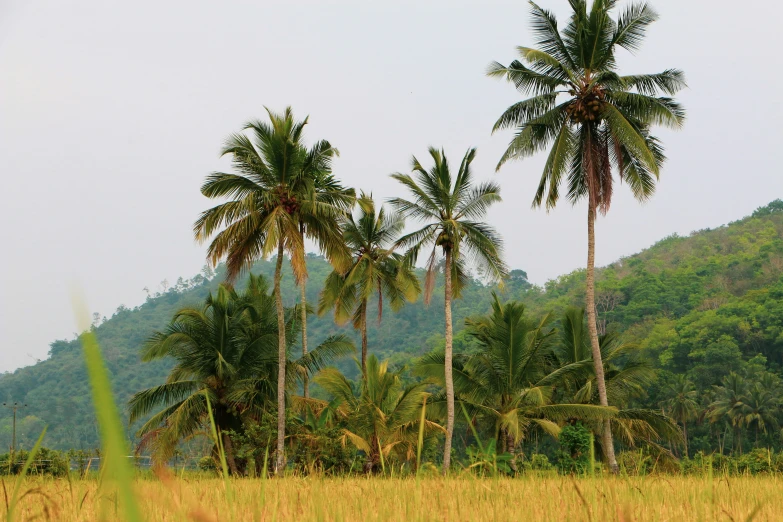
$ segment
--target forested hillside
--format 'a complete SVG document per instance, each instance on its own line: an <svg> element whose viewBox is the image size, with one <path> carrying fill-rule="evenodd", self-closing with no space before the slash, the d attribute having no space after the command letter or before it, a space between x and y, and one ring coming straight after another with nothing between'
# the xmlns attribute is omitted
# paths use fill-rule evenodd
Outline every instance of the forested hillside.
<svg viewBox="0 0 783 522"><path fill-rule="evenodd" d="M783 350L783 201L777 200L746 218L715 229L694 232L689 237L669 236L643 252L620 260L598 271L597 306L601 331L622 331L626 340L638 343L639 350L660 370L657 384L642 402L649 407L660 408L667 400L673 375L687 373L705 401L731 370L739 373L746 383L760 382L779 391ZM16 435L24 446L30 447L45 424L49 426L45 444L55 448L90 448L97 445L97 433L79 341L53 341L48 360L0 377L0 399L27 403L28 407L20 411ZM222 266L216 271L179 282L134 309L120 307L112 317L94 326L111 372L115 393L123 405L135 391L161 383L169 370L165 363L140 363L139 350L147 336L165 325L179 307L197 304L224 279ZM493 289L505 299L520 299L538 316L584 303L584 271L576 271L538 287L529 285L525 272L516 269L502 288L489 288L474 280L455 304L455 351L468 349L469 340L460 331L464 317L487 312ZM426 308L421 301L403 308L398 314L385 309L383 322L372 321L369 333L370 351L382 359L389 358L396 364L404 364L442 344L443 319L442 292L435 291L432 304ZM331 268L320 256L309 255L308 300L315 305L323 282ZM315 343L338 330L353 334L349 327L339 328L329 316L311 318L308 335ZM708 448L709 431L720 428L693 420L693 449ZM11 441L10 410L0 411L0 441ZM298 295L289 272L284 277L284 300L293 305ZM272 278L273 262L257 262L252 272ZM762 431L756 424L756 436L766 437L771 444L780 439L779 429ZM343 360L339 367L350 372L354 366Z"/></svg>

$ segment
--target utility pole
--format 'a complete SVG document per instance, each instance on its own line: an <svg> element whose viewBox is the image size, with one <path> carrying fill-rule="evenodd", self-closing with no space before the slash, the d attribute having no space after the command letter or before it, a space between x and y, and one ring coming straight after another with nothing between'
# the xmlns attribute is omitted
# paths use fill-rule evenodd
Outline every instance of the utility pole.
<svg viewBox="0 0 783 522"><path fill-rule="evenodd" d="M16 447L16 414L18 409L21 408L27 407L27 404L20 404L16 402L9 404L4 402L2 405L12 410L13 412L12 444L10 454L10 461L9 468L13 461L14 454Z"/></svg>

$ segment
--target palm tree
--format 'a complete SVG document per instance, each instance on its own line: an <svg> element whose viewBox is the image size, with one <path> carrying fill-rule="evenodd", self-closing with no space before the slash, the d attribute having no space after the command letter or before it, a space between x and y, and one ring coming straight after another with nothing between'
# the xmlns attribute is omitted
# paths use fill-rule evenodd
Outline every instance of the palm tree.
<svg viewBox="0 0 783 522"><path fill-rule="evenodd" d="M166 383L137 393L129 401L130 425L160 406L164 407L143 424L138 433L144 444L153 444L157 455L165 460L175 448L178 442L200 431L208 420L206 402L207 395L212 407L215 424L225 449L227 461L234 475L238 472L228 431L241 429L243 417L258 417L275 402L278 377L278 362L276 350L278 335L274 300L264 279L251 274L246 291L240 294L227 284L222 284L215 295L209 294L202 308L184 308L178 311L165 329L152 335L142 351L142 361L172 358L175 362ZM352 351L352 344L343 336L333 336L307 355L287 365L289 387L307 373L317 371L334 358ZM296 333L297 324L292 310L288 310L285 326L291 340Z"/></svg>
<svg viewBox="0 0 783 522"><path fill-rule="evenodd" d="M537 322L526 317L524 304L514 301L502 304L494 293L491 314L465 320L468 333L478 341L479 351L470 355L458 354L454 360L454 384L457 398L475 413L491 419L502 451L513 454L530 429L536 427L554 436L560 433L559 421L575 418L586 419L601 419L614 416L616 409L588 404L554 404L552 400L556 385L561 385L560 379L552 371L549 363L553 356L553 332L550 326L550 315ZM417 372L443 382L445 358L443 352L433 352L424 356L417 365ZM433 408L441 401L433 400Z"/></svg>
<svg viewBox="0 0 783 522"><path fill-rule="evenodd" d="M708 408L708 417L712 423L722 421L732 428L734 441L734 451L742 452L742 430L745 425L746 417L744 413L747 408L745 402L748 389L747 383L741 376L734 372L730 372L722 381L721 385L714 386L715 398Z"/></svg>
<svg viewBox="0 0 783 522"><path fill-rule="evenodd" d="M647 389L655 382L656 373L647 360L641 358L636 344L623 342L616 332L609 332L599 337L600 352L605 379L606 392L610 403L618 408L617 414L610 419L610 429L612 434L629 446L635 446L641 441L660 454L665 451L654 441L662 439L672 443L679 443L682 435L675 423L663 413L653 410L629 407L633 399L644 397ZM554 383L559 381L563 400L587 404L600 404L597 381L590 340L590 335L583 308L571 307L562 314L557 331L557 339L554 347L555 367L552 374ZM606 427L599 424L584 422L599 433Z"/></svg>
<svg viewBox="0 0 783 522"><path fill-rule="evenodd" d="M684 452L685 457L688 457L687 422L698 417L698 393L693 382L688 379L685 375L675 375L672 381L667 387L665 393L670 397L663 403L672 418L681 423L683 432Z"/></svg>
<svg viewBox="0 0 783 522"><path fill-rule="evenodd" d="M408 386L403 385L399 372L389 371L387 362L380 363L372 353L368 358L359 394L355 394L352 384L335 368L325 368L313 380L333 397L332 404L348 426L343 432L343 442L349 442L366 453L365 473L377 472L392 452L396 452L402 460L410 460L415 453L420 427L420 417L429 383L422 382ZM427 436L444 429L436 423L425 419L424 432Z"/></svg>
<svg viewBox="0 0 783 522"><path fill-rule="evenodd" d="M760 382L756 382L746 393L743 402L742 413L744 417L743 421L746 426L751 427L755 427L755 446L758 447L758 438L760 432L767 433L767 428L777 429L778 422L776 417L780 410L780 400L770 390L765 388Z"/></svg>
<svg viewBox="0 0 783 522"><path fill-rule="evenodd" d="M598 384L590 341L589 326L585 320L585 312L583 308L569 307L563 314L559 322L558 337L554 350L557 361L558 371L562 376L566 389L573 393L573 399L579 402L598 402ZM656 373L647 360L640 358L637 344L623 342L617 332L609 332L598 337L607 393L612 403L618 406L628 403L631 399L643 396L645 392L655 381Z"/></svg>
<svg viewBox="0 0 783 522"><path fill-rule="evenodd" d="M335 320L342 325L351 317L355 328L361 332L361 369L365 372L368 346L367 331L367 313L369 300L377 295L378 303L378 322L380 323L383 311L383 300L385 295L394 311L400 310L406 300L413 303L421 292L418 277L410 264L405 262L401 255L394 252L394 244L404 226L404 220L398 216L388 215L383 207L377 210L373 199L362 194L359 200L359 208L357 217L347 215L341 222L345 243L354 254L351 266L344 275L335 270L327 277L319 305L319 314L333 308Z"/></svg>
<svg viewBox="0 0 783 522"><path fill-rule="evenodd" d="M280 286L284 253L288 253L296 282L301 283L306 277L305 248L302 234L303 230L312 237L335 266L341 266L347 258L336 221L342 210L330 202L331 197L316 190L313 172L325 172L336 151L327 141L319 141L309 150L303 145L303 130L308 120L296 122L289 106L282 115L267 110L269 122L251 121L244 128L251 134L241 133L231 135L222 151L222 155L231 155L236 173L214 173L208 176L200 191L209 198L229 198L229 200L203 212L194 224L195 238L202 242L215 235L208 249L208 257L213 264L226 257L227 277L231 280L260 257L265 258L277 250L274 283L278 322L278 358L280 362L278 380L278 430L276 470L281 471L285 464L285 365L287 348L284 311Z"/></svg>
<svg viewBox="0 0 783 522"><path fill-rule="evenodd" d="M412 169L417 178L404 174L393 174L392 177L404 185L414 195L412 200L394 198L389 201L402 215L426 223L424 227L400 238L396 244L409 248L407 255L411 263L415 263L421 250L433 246L427 262L424 299L428 304L433 291L439 250L445 258L444 270L445 282L445 382L447 401L447 431L444 451L443 472L447 473L450 467L451 449L454 425L454 386L452 374L452 348L453 336L451 306L452 298L458 298L468 277L467 260L471 258L490 279L500 280L508 270L501 258L502 246L501 239L494 229L481 221L492 204L500 201L499 186L491 181L474 186L473 175L470 165L475 157L476 149L469 149L462 160L456 176L452 176L445 152L431 147L429 153L435 163L429 171L413 156Z"/></svg>
<svg viewBox="0 0 783 522"><path fill-rule="evenodd" d="M355 200L355 189L346 188L342 186L331 173L331 156L321 156L321 161L307 161L309 169L303 174L313 180L313 187L317 199L327 204L342 210L346 210L350 208ZM311 219L308 214L298 216L300 223L299 230L303 244L306 237L316 239L323 237L329 237L330 241L320 241L321 249L329 249L328 256L341 262L345 262L345 249L343 243L339 238L338 230L334 229L332 220ZM308 312L306 294L306 283L307 279L306 274L298 283L300 291L301 308L300 309L302 349L303 356L308 354L307 319ZM303 386L303 394L305 398L309 398L309 383L306 377Z"/></svg>
<svg viewBox="0 0 783 522"><path fill-rule="evenodd" d="M618 0L594 0L589 10L586 0L569 0L573 13L566 27L560 32L554 14L531 2L532 26L538 48L518 47L522 61L514 60L508 67L494 61L488 69L488 76L507 78L522 93L531 97L510 106L495 123L493 131L516 127L516 134L498 163L497 170L509 160L529 157L552 145L533 203L534 208L543 205L549 210L559 202L561 184L566 183L568 199L573 203L586 198L588 205L587 219L588 247L586 285L586 303L591 344L601 405L608 405L601 360L596 320L594 288L595 241L594 228L596 213L606 214L610 206L613 189L613 172L617 172L621 181L625 179L637 200L644 201L652 196L665 155L659 141L649 131L656 124L678 129L684 121L684 109L670 97L685 86L684 74L675 68L656 74L622 76L618 74L615 53L620 48L633 51L639 48L649 25L657 19L657 13L647 4L629 4L616 21L609 17ZM618 471L608 419L603 432L603 445L612 471Z"/></svg>

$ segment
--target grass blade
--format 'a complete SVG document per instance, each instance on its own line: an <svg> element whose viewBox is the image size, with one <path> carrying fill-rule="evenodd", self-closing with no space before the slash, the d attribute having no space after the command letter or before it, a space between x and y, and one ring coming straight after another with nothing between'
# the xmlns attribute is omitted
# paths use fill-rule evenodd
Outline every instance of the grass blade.
<svg viewBox="0 0 783 522"><path fill-rule="evenodd" d="M421 467L421 454L423 443L424 434L425 418L427 397L425 394L423 401L420 419L420 423L418 437L417 453L416 470L416 474L418 477Z"/></svg>
<svg viewBox="0 0 783 522"><path fill-rule="evenodd" d="M108 478L113 479L118 487L118 496L122 507L121 511L128 522L141 522L143 518L133 491L134 472L126 457L128 450L118 409L114 400L108 375L96 336L92 331L86 331L81 337L85 361L87 368L92 395L99 427L102 448L105 459L102 466ZM89 324L88 316L81 303L75 302L77 320L81 326Z"/></svg>
<svg viewBox="0 0 783 522"><path fill-rule="evenodd" d="M220 436L217 429L210 401L210 400L206 389L204 392L211 429L212 435L215 441L218 451L227 499L232 512L232 521L233 519L233 494L229 477L229 473L225 454L225 450Z"/></svg>

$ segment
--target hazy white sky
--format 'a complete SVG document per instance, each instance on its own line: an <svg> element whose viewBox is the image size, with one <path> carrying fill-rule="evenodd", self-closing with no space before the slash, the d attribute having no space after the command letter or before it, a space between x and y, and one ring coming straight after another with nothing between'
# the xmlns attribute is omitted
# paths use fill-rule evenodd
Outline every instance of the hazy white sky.
<svg viewBox="0 0 783 522"><path fill-rule="evenodd" d="M478 146L477 173L500 180L505 200L489 216L505 237L508 263L540 283L585 264L585 208L563 205L550 214L529 209L544 158L509 164L497 175L493 169L510 136L489 134L495 118L519 96L510 85L483 76L491 59L506 63L515 58L515 46L532 44L525 1L253 2L173 1L137 2L0 0L0 175L2 179L0 276L3 290L0 341L0 372L44 358L53 339L71 337L75 330L69 292L74 282L84 289L91 309L108 316L121 304L133 307L144 300L143 287L197 273L204 262L204 248L193 243L190 224L209 203L197 190L207 172L227 167L217 156L223 139L249 119L263 116L263 104L277 110L291 104L299 116L311 115L308 137L329 139L342 153L334 168L345 183L384 198L400 193L387 174L408 169L410 154L425 156L427 145L443 146L454 163L469 146ZM653 0L661 17L638 56L622 55L620 62L625 73L657 72L671 66L685 69L690 87L679 96L689 112L687 126L679 133L661 131L670 158L653 201L640 207L621 186L609 216L598 223L598 263L603 264L646 247L666 235L717 226L743 216L783 194L779 155L783 106L767 93L783 80L780 65L782 4L767 0L748 0L741 5L723 0ZM566 0L540 0L540 4L566 16Z"/></svg>

